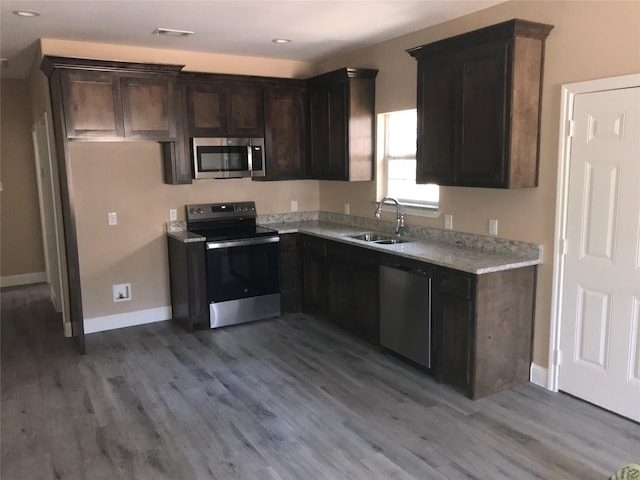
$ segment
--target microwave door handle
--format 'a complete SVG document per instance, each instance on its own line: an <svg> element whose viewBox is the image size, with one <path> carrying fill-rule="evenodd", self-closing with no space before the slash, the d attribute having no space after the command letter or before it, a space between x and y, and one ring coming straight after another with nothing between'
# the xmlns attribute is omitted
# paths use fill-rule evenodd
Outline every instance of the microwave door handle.
<svg viewBox="0 0 640 480"><path fill-rule="evenodd" d="M250 174L251 176L253 172L253 158L252 152L253 150L251 145L250 143L247 147L248 155L248 170Z"/></svg>

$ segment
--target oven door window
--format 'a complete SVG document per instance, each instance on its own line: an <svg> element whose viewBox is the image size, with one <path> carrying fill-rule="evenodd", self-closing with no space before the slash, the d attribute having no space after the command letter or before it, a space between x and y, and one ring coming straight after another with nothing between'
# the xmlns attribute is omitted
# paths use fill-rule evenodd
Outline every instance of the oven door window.
<svg viewBox="0 0 640 480"><path fill-rule="evenodd" d="M199 146L197 149L197 155L198 171L203 172L218 172L222 171L235 172L243 172L249 170L249 159L247 146Z"/></svg>
<svg viewBox="0 0 640 480"><path fill-rule="evenodd" d="M279 284L279 243L262 244L233 247L226 247L207 250L207 286L209 303L225 301L278 293L280 289Z"/></svg>

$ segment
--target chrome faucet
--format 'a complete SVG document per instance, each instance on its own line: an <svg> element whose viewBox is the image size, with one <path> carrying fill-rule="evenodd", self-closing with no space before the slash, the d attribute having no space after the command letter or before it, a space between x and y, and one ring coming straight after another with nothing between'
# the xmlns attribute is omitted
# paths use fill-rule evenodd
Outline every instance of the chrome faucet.
<svg viewBox="0 0 640 480"><path fill-rule="evenodd" d="M397 199L390 197L384 197L378 204L377 208L375 212L375 217L379 219L381 216L383 204L388 203L394 203L396 206L396 228L395 233L400 236L401 229L405 227L404 216L402 211L401 206Z"/></svg>

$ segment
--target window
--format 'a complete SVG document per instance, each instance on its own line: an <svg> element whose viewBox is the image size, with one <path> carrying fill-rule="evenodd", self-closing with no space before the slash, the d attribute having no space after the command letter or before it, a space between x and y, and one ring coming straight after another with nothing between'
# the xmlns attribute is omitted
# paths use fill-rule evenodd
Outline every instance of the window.
<svg viewBox="0 0 640 480"><path fill-rule="evenodd" d="M417 117L416 109L383 114L381 125L384 130L382 137L384 141L383 152L383 167L385 174L380 176L384 179L383 191L385 196L394 197L410 209L437 210L439 201L439 186L434 184L416 184L416 151Z"/></svg>

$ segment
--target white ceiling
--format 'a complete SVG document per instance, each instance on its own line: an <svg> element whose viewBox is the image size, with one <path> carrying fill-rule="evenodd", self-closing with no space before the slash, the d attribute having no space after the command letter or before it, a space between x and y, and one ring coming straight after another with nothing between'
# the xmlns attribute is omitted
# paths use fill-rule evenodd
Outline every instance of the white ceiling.
<svg viewBox="0 0 640 480"><path fill-rule="evenodd" d="M8 59L8 66L0 72L3 78L26 78L39 38L59 39L107 43L307 61L314 61L384 41L488 7L505 0L393 0L381 1L359 0L331 1L325 0L35 0L0 0L0 57ZM186 38L174 38L151 35L156 27L196 31L196 35ZM13 10L31 10L39 12L41 16L25 18L14 15ZM277 45L271 41L275 38L288 38L294 40L291 44Z"/></svg>

